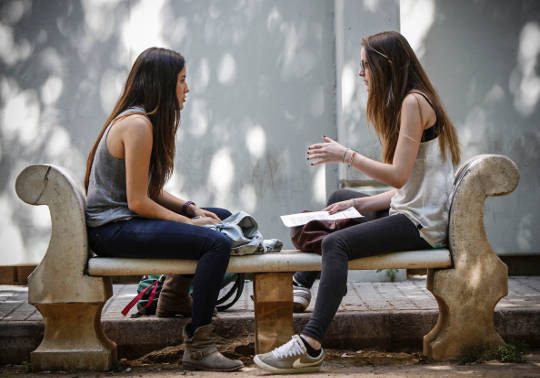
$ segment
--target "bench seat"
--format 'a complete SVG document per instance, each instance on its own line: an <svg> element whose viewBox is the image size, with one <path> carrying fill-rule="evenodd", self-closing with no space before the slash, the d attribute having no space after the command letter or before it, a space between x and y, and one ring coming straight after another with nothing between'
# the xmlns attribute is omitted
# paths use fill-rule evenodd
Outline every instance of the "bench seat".
<svg viewBox="0 0 540 378"><path fill-rule="evenodd" d="M153 259L93 257L89 259L87 272L91 276L126 276L150 274L194 274L197 260ZM260 255L232 256L230 260L227 272L232 273L244 273L314 271L321 271L321 256L311 253L305 253L294 250L287 250L277 253L269 253ZM358 270L393 269L404 268L408 269L431 268L447 268L452 266L450 251L446 249L433 249L392 253L378 256L374 256L356 259L349 262L349 270Z"/></svg>

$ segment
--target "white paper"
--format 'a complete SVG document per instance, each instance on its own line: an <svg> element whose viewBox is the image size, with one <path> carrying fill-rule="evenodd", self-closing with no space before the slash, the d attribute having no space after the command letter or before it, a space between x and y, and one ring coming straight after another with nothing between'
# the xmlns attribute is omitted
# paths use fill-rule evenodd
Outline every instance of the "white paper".
<svg viewBox="0 0 540 378"><path fill-rule="evenodd" d="M285 215L281 216L281 220L286 227L294 227L304 225L312 220L331 220L344 219L364 217L353 206L347 209L340 212L335 213L331 215L326 211L320 211L308 212Z"/></svg>

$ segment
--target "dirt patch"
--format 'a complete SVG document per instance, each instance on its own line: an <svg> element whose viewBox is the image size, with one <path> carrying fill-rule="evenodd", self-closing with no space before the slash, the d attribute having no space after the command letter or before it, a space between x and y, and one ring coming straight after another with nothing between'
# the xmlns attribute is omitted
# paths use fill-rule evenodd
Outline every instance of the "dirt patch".
<svg viewBox="0 0 540 378"><path fill-rule="evenodd" d="M216 345L219 351L225 356L232 359L238 359L242 361L246 367L251 364L254 354L254 342L253 337L244 337L233 339L226 339L218 336L216 340ZM159 363L177 364L182 360L183 352L183 345L173 346L151 352L133 361L122 360L123 363L133 366L142 366Z"/></svg>
<svg viewBox="0 0 540 378"><path fill-rule="evenodd" d="M402 366L412 365L422 363L426 363L425 357L419 353L393 353L371 350L360 350L353 352L345 350L326 350L326 356L325 361L341 363L354 366L393 366L397 365Z"/></svg>
<svg viewBox="0 0 540 378"><path fill-rule="evenodd" d="M320 373L302 375L303 378L325 376L400 377L439 377L442 371L447 376L515 377L540 377L540 351L535 351L525 356L525 362L518 364L504 364L497 361L469 364L445 363L436 363L428 361L419 353L392 353L374 350L348 350L326 349L326 358ZM120 360L110 372L91 372L87 371L67 372L51 372L29 373L30 365L12 365L0 366L0 375L30 378L47 376L74 377L99 377L122 376L153 377L176 377L180 375L210 377L212 378L226 376L222 373L214 372L190 372L183 369L181 363L183 352L183 346L171 346L147 354L135 360ZM240 337L233 339L217 338L217 347L227 357L241 360L245 366L241 371L226 374L230 377L268 376L268 374L256 367L253 362L254 350L254 337Z"/></svg>

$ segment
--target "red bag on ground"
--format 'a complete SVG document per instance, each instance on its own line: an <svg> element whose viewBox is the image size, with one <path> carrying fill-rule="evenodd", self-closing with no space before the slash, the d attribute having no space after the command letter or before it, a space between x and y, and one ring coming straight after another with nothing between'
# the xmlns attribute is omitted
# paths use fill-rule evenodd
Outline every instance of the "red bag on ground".
<svg viewBox="0 0 540 378"><path fill-rule="evenodd" d="M292 244L301 251L322 254L321 247L323 239L329 234L335 231L359 224L365 222L365 218L349 218L351 219L329 220L313 220L302 226L292 227L290 232Z"/></svg>

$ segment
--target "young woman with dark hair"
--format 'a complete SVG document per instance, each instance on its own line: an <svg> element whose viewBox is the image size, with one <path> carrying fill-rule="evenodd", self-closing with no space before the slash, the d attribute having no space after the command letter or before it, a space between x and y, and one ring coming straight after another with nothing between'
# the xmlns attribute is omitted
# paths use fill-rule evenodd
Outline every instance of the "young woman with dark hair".
<svg viewBox="0 0 540 378"><path fill-rule="evenodd" d="M310 145L307 154L313 165L329 163L345 163L378 181L395 188L379 195L363 196L353 190L340 190L332 194L326 210L332 213L354 206L363 214L372 213L369 221L329 234L322 243L322 270L315 308L309 321L299 335L294 335L290 341L268 353L255 356L254 361L261 368L277 373L309 372L319 370L325 355L321 346L324 335L338 308L346 289L348 260L398 251L427 249L446 245L449 199L454 177L454 166L460 162L460 149L456 130L446 113L436 92L407 40L398 32L383 32L362 40L360 77L364 79L368 91L367 118L373 125L382 145L383 162L375 161L325 136L323 142ZM295 283L310 287L317 273L299 272L294 275ZM372 214L386 212L390 216L377 217Z"/></svg>
<svg viewBox="0 0 540 378"><path fill-rule="evenodd" d="M121 96L105 123L89 154L85 180L87 195L86 215L90 248L99 256L197 259L198 263L193 280L193 302L191 306L187 291L192 278L178 275L168 275L158 305L158 316L170 316L177 312L192 316L192 320L184 328L185 349L183 359L183 368L222 371L239 370L243 362L224 357L215 347L211 322L221 283L229 262L231 243L225 235L201 226L216 223L232 214L227 210L218 208L199 208L191 201L185 201L165 191L162 187L173 172L176 132L189 88L187 84L185 61L181 55L171 50L160 48L149 48L138 56L129 74ZM164 308L163 301L173 302L180 299L185 301L176 305L171 303Z"/></svg>

